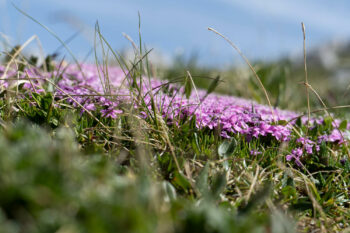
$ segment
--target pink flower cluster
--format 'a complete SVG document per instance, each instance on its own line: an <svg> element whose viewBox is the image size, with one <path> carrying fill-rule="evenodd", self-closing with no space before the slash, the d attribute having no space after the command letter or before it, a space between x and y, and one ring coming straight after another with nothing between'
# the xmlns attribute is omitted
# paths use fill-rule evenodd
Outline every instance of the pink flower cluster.
<svg viewBox="0 0 350 233"><path fill-rule="evenodd" d="M169 124L178 124L180 119L196 117L196 127L220 130L222 137L229 138L236 134L244 135L249 142L252 138L267 137L272 137L281 142L289 142L293 136L293 128L299 113L277 109L271 111L270 107L262 105L250 100L225 95L211 94L207 95L205 90L192 91L190 98L185 97L183 88L173 84L168 85L163 80L143 78L142 82L133 80L129 74L116 67L108 67L108 71L93 65L82 64L81 67L83 72L75 65L66 66L64 73L57 70L52 74L39 72L35 69L26 69L25 72L19 74L13 70L8 72L6 76L9 80L0 80L0 88L7 88L16 83L16 78L28 79L29 76L33 81L25 80L23 88L29 91L40 92L44 91L43 85L48 85L52 90L56 98L66 99L66 101L76 107L84 106L81 110L82 114L86 110L94 112L99 111L102 117L115 118L124 113L120 106L124 103L131 103L137 108L141 106L139 101L141 96L149 111L152 112L152 101ZM325 134L318 137L316 142L304 137L296 139L296 143L301 147L293 149L286 159L290 160L294 159L299 165L301 156L305 153L310 154L319 152L319 146L322 141L330 142L343 143L344 140L339 130L335 129L329 135ZM314 118L310 120L312 125L323 124L323 118ZM136 93L129 90L132 85L138 85L140 91ZM44 80L49 78L57 84L52 86ZM141 117L149 117L145 108L141 113ZM301 117L302 122L306 123L308 117ZM0 67L0 75L3 75L4 67ZM340 121L335 121L333 125L338 126ZM260 153L250 152L256 155Z"/></svg>

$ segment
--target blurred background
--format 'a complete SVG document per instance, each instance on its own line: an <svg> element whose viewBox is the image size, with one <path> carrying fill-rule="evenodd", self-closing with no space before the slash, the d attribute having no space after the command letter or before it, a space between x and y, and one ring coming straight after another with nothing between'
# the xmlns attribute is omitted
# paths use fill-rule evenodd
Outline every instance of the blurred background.
<svg viewBox="0 0 350 233"><path fill-rule="evenodd" d="M268 1L250 0L241 1L237 0L166 1L156 0L149 1L139 0L132 1L110 0L29 0L0 0L1 33L2 51L23 43L33 35L37 35L41 44L34 42L25 51L31 54L38 54L40 45L46 54L58 53L62 57L70 59L68 54L57 40L42 27L16 10L13 4L51 29L66 42L78 59L93 62L94 57L92 52L95 24L98 20L102 33L113 47L127 57L133 54L132 46L122 33L128 34L137 44L139 40L139 11L141 18L141 30L142 40L148 49L153 48L149 58L158 68L158 75L167 78L180 77L184 70L190 70L196 78L197 84L201 87L207 86L207 80L200 77L213 77L220 74L227 85L218 86L220 92L252 98L264 103L263 96L246 65L235 51L221 38L206 29L212 27L225 35L234 42L254 65L271 95L275 106L285 108L298 109L305 104L305 91L301 83L304 79L303 56L303 37L300 23L305 22L308 69L311 84L320 94L330 106L349 104L347 87L350 83L350 14L350 2L345 0L334 1L318 0L304 1L300 0L286 1L272 0ZM320 106L316 97L311 100L314 106Z"/></svg>

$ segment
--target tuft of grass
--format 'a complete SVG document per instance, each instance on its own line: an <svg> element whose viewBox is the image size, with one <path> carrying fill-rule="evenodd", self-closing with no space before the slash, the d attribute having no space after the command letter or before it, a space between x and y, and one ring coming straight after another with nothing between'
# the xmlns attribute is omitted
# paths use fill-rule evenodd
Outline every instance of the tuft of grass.
<svg viewBox="0 0 350 233"><path fill-rule="evenodd" d="M147 55L151 52L142 47L141 32L134 62L127 61L106 41L96 23L96 38L99 42L102 58L98 57L97 42L95 49L95 63L102 68L99 74L104 93L95 94L115 102L119 95L111 94L108 54L112 54L123 70L130 94L130 102L120 103L123 113L114 118L103 117L100 111L89 111L75 99L88 96L74 96L63 92L66 98L58 98L53 91L59 89L57 82L65 73L65 68L58 66L61 72L54 72L31 92L24 88L19 78L27 68L35 68L37 72L46 73L48 67L58 67L54 60L47 59L46 64L41 67L19 53L10 60L16 66L7 63L14 72L12 85L1 89L0 110L1 123L0 144L0 224L4 232L54 232L59 231L82 232L112 232L119 228L126 232L286 232L339 231L349 229L350 211L350 161L346 156L348 145L325 142L321 144L319 152L302 156L302 166L286 161L285 156L301 144L295 138L287 143L282 143L269 136L249 139L236 133L230 140L220 136L220 129L198 128L195 116L180 117L170 124L161 114L162 106L155 105L157 101L153 93L142 93L142 84L147 82L146 77L150 77ZM260 63L253 76L246 74L246 80L235 80L237 87L229 93L243 93L241 84L259 101L266 97L271 106L288 106L288 92L293 93L298 88L290 90L288 71L273 64ZM173 97L180 89L184 91L183 98L190 98L192 91L197 92L197 80L201 81L199 87L207 87L207 93L203 99L196 95L200 103L215 89L227 91L221 86L233 72L228 72L202 70L196 67L200 74L197 78L188 67L179 66L163 72L173 79L160 87L162 93ZM295 135L306 135L315 141L318 137L335 129L347 127L347 120L343 120L339 127L332 125L333 115L324 118L324 124L316 125L312 130L299 119L295 126ZM27 73L23 81L29 83L34 87L35 78ZM183 87L174 90L172 83L182 81ZM176 70L184 73L184 78L172 77ZM277 87L268 97L266 89ZM146 94L150 96L150 106L145 98ZM263 89L257 90L256 80ZM216 78L201 78L202 74L212 77ZM100 110L105 106L96 106Z"/></svg>

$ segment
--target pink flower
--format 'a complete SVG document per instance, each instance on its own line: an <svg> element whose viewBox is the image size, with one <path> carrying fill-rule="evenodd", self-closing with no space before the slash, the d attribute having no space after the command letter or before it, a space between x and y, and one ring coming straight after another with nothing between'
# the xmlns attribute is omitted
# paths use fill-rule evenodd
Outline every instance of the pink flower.
<svg viewBox="0 0 350 233"><path fill-rule="evenodd" d="M255 156L261 154L262 154L262 152L255 150L251 150L250 153L250 155L254 155Z"/></svg>
<svg viewBox="0 0 350 233"><path fill-rule="evenodd" d="M116 119L118 114L122 114L123 112L122 110L114 109L105 109L101 110L101 112L103 117L111 118Z"/></svg>

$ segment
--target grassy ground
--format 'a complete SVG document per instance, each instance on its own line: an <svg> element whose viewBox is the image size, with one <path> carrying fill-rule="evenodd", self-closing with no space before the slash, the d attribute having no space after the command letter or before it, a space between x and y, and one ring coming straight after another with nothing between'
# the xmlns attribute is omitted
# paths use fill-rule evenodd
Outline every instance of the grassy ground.
<svg viewBox="0 0 350 233"><path fill-rule="evenodd" d="M56 97L57 82L30 83L34 89L30 93L19 80L1 89L0 110L1 122L0 147L0 232L237 232L350 232L350 163L347 143L339 144L331 142L321 143L319 151L303 155L301 166L292 161L287 161L286 155L301 145L295 138L287 142L282 142L270 137L260 137L249 140L243 135L235 134L229 139L220 136L217 130L197 127L194 117L182 119L173 124L168 124L154 104L149 109L137 85L130 85L130 95L138 101L138 108L133 108L134 102L122 102L123 113L115 117L106 117L99 112L86 109L71 100L74 96L68 95L63 100ZM173 67L159 72L164 79L176 81L177 85L184 85L184 98L196 92L196 88L203 88L212 93L214 86L218 92L251 98L265 104L264 94L252 74L237 68L224 71L198 68L192 63L181 62ZM257 73L270 95L272 105L302 111L307 111L305 88L291 79L291 64L283 62L279 64L254 64ZM60 80L65 71L58 60L54 66L49 58L41 68L35 64L35 59L26 58L13 51L4 63L12 62L11 69L15 71L11 76L14 80L21 74L27 82L36 75L25 73L26 69L35 67L38 73L51 73L49 80ZM141 77L152 76L158 72L152 72L146 58L129 63L115 53L115 58L137 84ZM306 135L315 140L319 136L336 128L332 124L334 118L323 112L316 112L325 119L322 124L311 129L301 122L296 123L296 134ZM317 97L311 97L311 110L323 108ZM342 112L341 127L347 132L346 111ZM109 75L107 71L100 76L104 78ZM102 65L107 66L107 60L102 60ZM166 89L167 93L171 96L170 88ZM141 51L139 57L147 54ZM146 111L146 117L139 116ZM50 72L58 69L63 72ZM190 82L192 73L194 83Z"/></svg>

